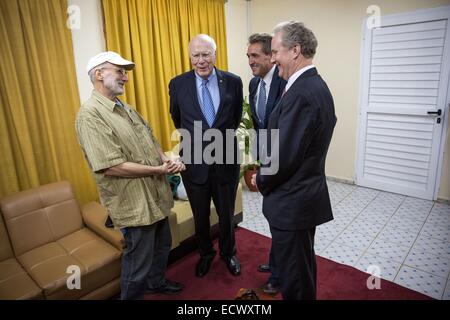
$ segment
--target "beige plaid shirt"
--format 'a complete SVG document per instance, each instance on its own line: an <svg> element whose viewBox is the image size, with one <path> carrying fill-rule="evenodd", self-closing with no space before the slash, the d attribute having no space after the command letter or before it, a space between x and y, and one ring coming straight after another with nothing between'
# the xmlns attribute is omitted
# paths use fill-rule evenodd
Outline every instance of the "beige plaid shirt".
<svg viewBox="0 0 450 320"><path fill-rule="evenodd" d="M124 107L110 100L94 90L90 98L81 106L76 119L76 129L78 140L91 169L99 191L101 203L106 207L116 228L149 225L163 219L168 216L173 205L172 193L166 175L154 175L142 178L126 178L105 176L103 171L111 167L126 162L131 162L154 166L163 164L158 151L160 147L153 135L150 127L135 110L126 105Z"/></svg>

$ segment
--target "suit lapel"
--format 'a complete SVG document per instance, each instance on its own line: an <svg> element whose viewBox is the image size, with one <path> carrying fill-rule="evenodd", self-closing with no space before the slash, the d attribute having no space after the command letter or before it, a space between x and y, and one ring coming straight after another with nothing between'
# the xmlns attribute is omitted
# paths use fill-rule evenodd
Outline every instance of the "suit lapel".
<svg viewBox="0 0 450 320"><path fill-rule="evenodd" d="M279 77L277 68L276 68L273 76L270 88L268 99L266 106L266 119L271 112L272 111L275 104L276 97L278 96L279 87L281 82Z"/></svg>
<svg viewBox="0 0 450 320"><path fill-rule="evenodd" d="M251 81L251 82L249 94L250 101L254 104L256 96L257 89L260 81L260 79L256 78L252 78L255 80Z"/></svg>
<svg viewBox="0 0 450 320"><path fill-rule="evenodd" d="M291 91L292 88L302 81L300 80L309 77L314 76L318 74L317 70L315 67L306 71L299 76L291 86L289 90L287 91L286 92L284 96L280 96L280 98L278 102L274 107L274 109L271 113L278 112L279 114L280 110L278 110L282 107L283 103L283 98L288 95ZM271 120L271 125L268 124L268 128L274 128L278 126L274 125L278 123L278 116L275 117L274 117L269 118L273 120L272 122ZM279 76L277 80L280 80ZM276 122L275 120L276 117Z"/></svg>
<svg viewBox="0 0 450 320"><path fill-rule="evenodd" d="M303 79L314 76L318 75L317 69L314 67L310 69L309 69L301 74L294 82L288 90L287 90L285 95L289 95L290 92L293 87L298 85ZM280 102L282 99L281 97Z"/></svg>
<svg viewBox="0 0 450 320"><path fill-rule="evenodd" d="M212 126L214 127L222 112L223 112L225 99L225 94L227 91L227 83L226 79L221 71L216 68L216 73L219 91L220 99L219 107Z"/></svg>
<svg viewBox="0 0 450 320"><path fill-rule="evenodd" d="M310 69L309 69L303 73L298 78L294 83L298 81L300 79L301 79L317 75L318 73L316 68L314 67Z"/></svg>
<svg viewBox="0 0 450 320"><path fill-rule="evenodd" d="M249 98L249 102L253 119L254 123L260 123L259 122L259 120L256 114L256 95L257 89L259 85L260 79L255 77L255 78L252 79L250 83ZM258 128L259 126L259 124L258 124Z"/></svg>

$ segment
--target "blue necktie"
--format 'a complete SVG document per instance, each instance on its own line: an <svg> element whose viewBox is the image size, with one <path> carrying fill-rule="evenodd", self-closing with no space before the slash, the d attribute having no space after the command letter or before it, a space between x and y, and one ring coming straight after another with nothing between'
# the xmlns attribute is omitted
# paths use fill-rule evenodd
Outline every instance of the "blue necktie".
<svg viewBox="0 0 450 320"><path fill-rule="evenodd" d="M264 121L266 109L266 94L265 83L263 79L261 79L260 84L260 89L258 99L258 107L257 105L258 111L257 109L259 119L262 124L264 124Z"/></svg>
<svg viewBox="0 0 450 320"><path fill-rule="evenodd" d="M209 80L202 80L202 91L203 109L203 113L208 124L211 128L215 118L215 111L213 101L210 93L207 87L207 84Z"/></svg>

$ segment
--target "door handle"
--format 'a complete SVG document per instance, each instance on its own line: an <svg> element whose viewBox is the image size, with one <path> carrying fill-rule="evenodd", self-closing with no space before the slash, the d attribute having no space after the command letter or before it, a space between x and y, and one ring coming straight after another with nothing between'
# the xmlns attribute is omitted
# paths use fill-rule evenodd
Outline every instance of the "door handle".
<svg viewBox="0 0 450 320"><path fill-rule="evenodd" d="M436 111L428 111L427 113L428 115L432 115L441 116L442 112L442 111L443 110L439 109Z"/></svg>

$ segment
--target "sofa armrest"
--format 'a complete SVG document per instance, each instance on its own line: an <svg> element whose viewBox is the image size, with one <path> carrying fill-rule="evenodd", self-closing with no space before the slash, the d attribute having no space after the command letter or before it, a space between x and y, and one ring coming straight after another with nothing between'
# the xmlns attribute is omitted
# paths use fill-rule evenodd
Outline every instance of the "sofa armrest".
<svg viewBox="0 0 450 320"><path fill-rule="evenodd" d="M105 227L104 225L108 215L106 209L97 202L89 202L81 207L83 220L87 227L118 249L121 251L124 248L125 244L122 233L119 230Z"/></svg>

